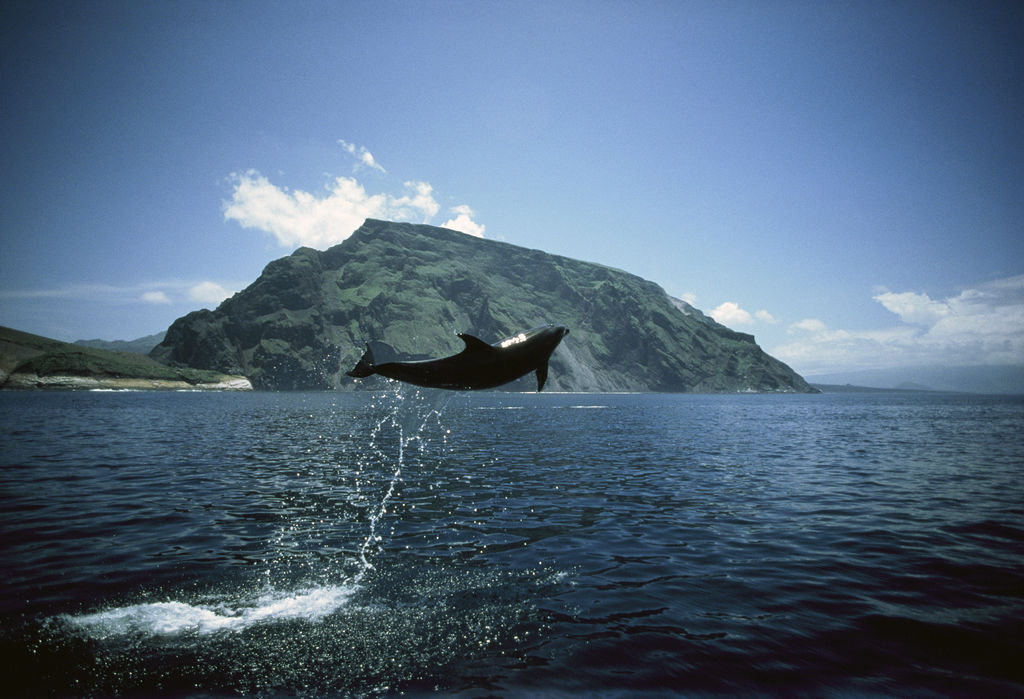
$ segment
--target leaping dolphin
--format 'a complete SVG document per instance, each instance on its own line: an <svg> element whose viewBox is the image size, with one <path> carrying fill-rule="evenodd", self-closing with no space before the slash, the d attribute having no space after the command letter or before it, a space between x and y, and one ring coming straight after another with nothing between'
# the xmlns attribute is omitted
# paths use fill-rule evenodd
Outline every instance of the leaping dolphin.
<svg viewBox="0 0 1024 699"><path fill-rule="evenodd" d="M514 380L532 371L536 372L538 392L542 390L548 374L548 359L562 339L569 331L565 326L549 324L517 334L492 345L471 335L458 333L466 346L460 353L445 358L403 362L386 362L376 365L369 345L357 365L347 375L360 378L375 374L423 387L457 390L472 390L493 388Z"/></svg>

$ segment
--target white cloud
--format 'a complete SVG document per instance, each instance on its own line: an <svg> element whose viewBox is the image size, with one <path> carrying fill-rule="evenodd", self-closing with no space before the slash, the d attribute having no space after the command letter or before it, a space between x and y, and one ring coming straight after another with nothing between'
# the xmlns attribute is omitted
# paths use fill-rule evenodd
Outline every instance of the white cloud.
<svg viewBox="0 0 1024 699"><path fill-rule="evenodd" d="M147 303L156 304L170 304L171 301L167 294L163 291L148 291L143 293L140 297L141 300Z"/></svg>
<svg viewBox="0 0 1024 699"><path fill-rule="evenodd" d="M873 296L874 300L878 301L888 310L899 316L904 322L925 325L930 325L947 316L951 311L948 303L934 301L926 294L920 294L912 292L904 292L898 293L886 292Z"/></svg>
<svg viewBox="0 0 1024 699"><path fill-rule="evenodd" d="M359 169L360 166L366 166L376 170L382 174L386 174L386 170L375 159L368 149L363 146L357 146L342 139L338 139L338 143L344 150L357 159L357 164L354 169Z"/></svg>
<svg viewBox="0 0 1024 699"><path fill-rule="evenodd" d="M856 332L830 328L820 319L805 319L789 326L787 332L796 337L792 342L775 348L771 351L772 355L792 365L801 373L816 373L851 368L874 368L891 365L894 350L911 342L916 331L910 325L882 330Z"/></svg>
<svg viewBox="0 0 1024 699"><path fill-rule="evenodd" d="M355 178L339 177L328 184L321 195L276 186L257 171L251 170L241 174L233 173L234 190L231 200L225 203L224 216L226 220L236 220L241 226L271 232L282 246L307 246L323 249L347 239L368 217L427 223L441 208L433 197L431 186L425 182L410 181L405 183L406 194L399 197L383 194L368 194Z"/></svg>
<svg viewBox="0 0 1024 699"><path fill-rule="evenodd" d="M470 207L466 205L452 206L451 213L457 215L440 225L443 227L462 232L477 237L484 237L486 226L479 224L472 220L474 213Z"/></svg>
<svg viewBox="0 0 1024 699"><path fill-rule="evenodd" d="M796 330L804 330L810 332L823 332L827 330L826 324L821 320L812 318L808 318L792 324L787 332L792 332Z"/></svg>
<svg viewBox="0 0 1024 699"><path fill-rule="evenodd" d="M323 249L344 241L368 218L429 223L441 208L434 196L434 190L428 182L416 180L406 181L400 194L369 193L355 177L337 177L327 182L321 192L312 193L276 185L257 170L230 174L233 190L230 200L224 202L224 219L238 222L242 227L256 229L271 233L283 247L306 246ZM482 238L486 227L474 221L474 213L466 204L451 208L452 217L441 225ZM338 139L338 144L357 160L355 171L365 166L386 174L385 170L365 147Z"/></svg>
<svg viewBox="0 0 1024 699"><path fill-rule="evenodd" d="M189 288L188 293L189 298L200 303L216 305L232 295L234 292L215 282L209 281L203 281Z"/></svg>
<svg viewBox="0 0 1024 699"><path fill-rule="evenodd" d="M872 297L900 318L901 323L887 328L863 331L832 329L819 319L807 319L791 325L788 330L795 340L772 350L772 354L796 366L801 372L812 373L919 365L943 365L1024 364L1024 274L979 285L943 300L934 300L926 294L911 292L884 292Z"/></svg>
<svg viewBox="0 0 1024 699"><path fill-rule="evenodd" d="M727 326L751 324L755 321L749 312L739 307L738 303L732 302L724 302L718 306L708 314L716 321Z"/></svg>
<svg viewBox="0 0 1024 699"><path fill-rule="evenodd" d="M692 292L686 292L679 298L693 307L696 303L697 299L697 295Z"/></svg>
<svg viewBox="0 0 1024 699"><path fill-rule="evenodd" d="M758 321L773 324L777 322L773 315L765 309L761 309L752 314L748 311L740 307L738 303L726 301L708 313L717 322L730 327L737 325L750 325ZM696 299L695 294L685 294L683 300L692 305Z"/></svg>
<svg viewBox="0 0 1024 699"><path fill-rule="evenodd" d="M0 299L51 299L90 300L100 298L130 296L133 301L142 298L138 295L142 293L139 287L117 287L112 285L96 284L72 284L55 288L43 289L0 290Z"/></svg>
<svg viewBox="0 0 1024 699"><path fill-rule="evenodd" d="M204 281L200 282L170 279L160 281L121 286L102 284L78 284L46 289L0 291L0 299L56 299L94 304L134 305L140 302L156 305L180 304L187 300L208 303L218 303L234 293L226 287L213 281Z"/></svg>
<svg viewBox="0 0 1024 699"><path fill-rule="evenodd" d="M413 194L397 198L389 197L384 198L384 209L381 214L394 219L415 220L420 219L424 224L440 211L440 206L434 199L432 194L433 190L429 183L418 181L406 181L403 186Z"/></svg>

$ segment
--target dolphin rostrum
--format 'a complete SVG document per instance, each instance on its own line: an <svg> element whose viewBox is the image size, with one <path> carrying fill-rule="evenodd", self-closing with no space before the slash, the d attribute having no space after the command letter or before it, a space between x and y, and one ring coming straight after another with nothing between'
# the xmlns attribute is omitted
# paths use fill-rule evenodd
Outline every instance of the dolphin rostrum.
<svg viewBox="0 0 1024 699"><path fill-rule="evenodd" d="M445 358L414 361L374 363L372 351L369 346L357 365L347 375L358 378L377 374L400 381L424 387L458 390L471 390L493 388L514 380L532 371L536 371L538 392L542 390L548 374L548 359L562 339L569 331L565 326L549 324L517 334L492 345L471 335L458 333L466 347L459 353Z"/></svg>

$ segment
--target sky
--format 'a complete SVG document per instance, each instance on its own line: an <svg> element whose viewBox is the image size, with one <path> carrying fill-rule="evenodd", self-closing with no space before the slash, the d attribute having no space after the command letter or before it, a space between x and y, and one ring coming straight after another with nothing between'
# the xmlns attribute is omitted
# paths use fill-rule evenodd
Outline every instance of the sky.
<svg viewBox="0 0 1024 699"><path fill-rule="evenodd" d="M265 2L57 2L6 2L0 16L0 177L0 324L59 339L129 339L160 332L188 311L210 307L254 281L267 263L304 245L323 250L344 240L367 217L428 223L626 270L657 283L735 330L753 334L764 349L805 375L909 365L1024 363L1024 4L987 2L539 1Z"/></svg>

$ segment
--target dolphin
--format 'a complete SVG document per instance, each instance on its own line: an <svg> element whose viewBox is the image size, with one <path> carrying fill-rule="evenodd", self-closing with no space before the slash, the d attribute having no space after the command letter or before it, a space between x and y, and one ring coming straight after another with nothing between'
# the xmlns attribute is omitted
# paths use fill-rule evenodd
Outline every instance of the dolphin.
<svg viewBox="0 0 1024 699"><path fill-rule="evenodd" d="M536 372L538 393L542 390L548 374L548 359L562 339L570 331L565 326L548 324L514 335L494 344L489 344L474 336L462 333L457 334L465 344L465 348L457 354L444 358L402 362L387 362L375 364L371 348L367 345L366 351L357 364L347 375L361 379L374 374L423 387L457 390L472 390L493 388L514 380L532 371Z"/></svg>

